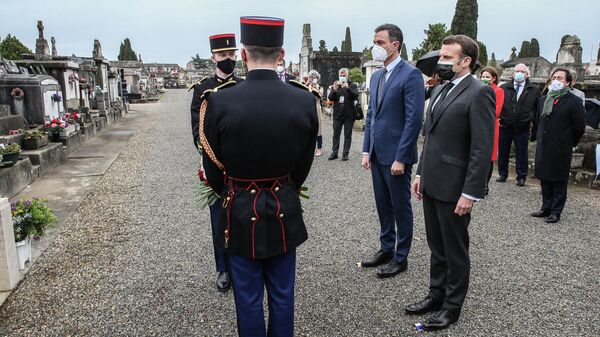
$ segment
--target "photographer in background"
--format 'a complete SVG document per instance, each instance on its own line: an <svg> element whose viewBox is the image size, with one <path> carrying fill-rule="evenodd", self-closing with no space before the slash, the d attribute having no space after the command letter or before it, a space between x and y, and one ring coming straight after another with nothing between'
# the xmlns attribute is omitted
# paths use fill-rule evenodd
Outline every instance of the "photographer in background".
<svg viewBox="0 0 600 337"><path fill-rule="evenodd" d="M328 100L333 102L333 127L332 152L328 159L333 160L337 159L340 142L340 137L343 126L344 129L344 142L342 160L347 161L351 145L352 135L352 130L355 119L354 101L358 98L358 93L357 86L349 80L348 76L349 72L347 68L343 68L338 71L339 76L339 80L333 83L333 87L328 96Z"/></svg>

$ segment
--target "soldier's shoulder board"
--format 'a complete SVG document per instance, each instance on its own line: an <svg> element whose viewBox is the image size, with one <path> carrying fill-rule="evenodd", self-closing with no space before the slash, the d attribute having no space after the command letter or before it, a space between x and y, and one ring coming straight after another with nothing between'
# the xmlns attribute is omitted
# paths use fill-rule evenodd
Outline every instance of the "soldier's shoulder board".
<svg viewBox="0 0 600 337"><path fill-rule="evenodd" d="M192 85L188 90L189 91L190 91L196 87L197 86L201 84L206 81L206 80L210 78L209 77L205 77L203 78Z"/></svg>
<svg viewBox="0 0 600 337"><path fill-rule="evenodd" d="M201 98L202 99L207 99L210 94L214 92L216 92L225 88L230 87L236 84L236 82L234 81L228 81L219 86L218 86L213 89L205 90L202 95Z"/></svg>
<svg viewBox="0 0 600 337"><path fill-rule="evenodd" d="M303 89L310 92L310 91L309 87L308 87L302 83L296 80L290 80L289 83L290 84L293 86Z"/></svg>
<svg viewBox="0 0 600 337"><path fill-rule="evenodd" d="M310 92L314 94L317 98L321 98L321 92L315 89L310 89Z"/></svg>

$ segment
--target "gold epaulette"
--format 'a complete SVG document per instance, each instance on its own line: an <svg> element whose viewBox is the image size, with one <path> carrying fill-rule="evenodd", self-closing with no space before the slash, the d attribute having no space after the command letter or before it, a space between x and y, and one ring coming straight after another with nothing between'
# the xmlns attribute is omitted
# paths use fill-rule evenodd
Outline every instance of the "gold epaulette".
<svg viewBox="0 0 600 337"><path fill-rule="evenodd" d="M200 145L199 143L200 150L207 154L210 159L221 171L225 172L225 168L223 164L219 161L215 154L206 137L205 132L205 122L206 112L208 105L208 97L211 93L236 84L236 81L231 80L211 90L205 90L201 97L202 103L199 112L199 131Z"/></svg>
<svg viewBox="0 0 600 337"><path fill-rule="evenodd" d="M223 89L227 87L235 85L237 83L233 80L230 80L230 81L223 83L223 84L212 89L205 90L202 94L200 98L201 100L203 99L207 99L209 94L213 92L217 92L218 90Z"/></svg>
<svg viewBox="0 0 600 337"><path fill-rule="evenodd" d="M204 78L198 81L189 88L188 91L193 90L191 89L195 88L195 86L200 84L210 78L208 77L204 77Z"/></svg>
<svg viewBox="0 0 600 337"><path fill-rule="evenodd" d="M314 94L317 98L321 99L322 95L321 97L321 92L315 89L310 89L310 92Z"/></svg>
<svg viewBox="0 0 600 337"><path fill-rule="evenodd" d="M289 83L290 84L294 86L305 90L310 91L310 88L302 83L296 80L290 80Z"/></svg>

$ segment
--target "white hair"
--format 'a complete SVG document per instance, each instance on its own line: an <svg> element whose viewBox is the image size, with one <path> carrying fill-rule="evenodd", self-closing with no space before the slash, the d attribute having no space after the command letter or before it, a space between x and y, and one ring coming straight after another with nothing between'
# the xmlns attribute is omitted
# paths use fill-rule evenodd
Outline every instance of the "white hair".
<svg viewBox="0 0 600 337"><path fill-rule="evenodd" d="M514 69L516 70L518 66L519 67L525 68L525 73L526 71L527 75L530 75L530 71L529 67L525 64L524 63L520 63L516 65Z"/></svg>
<svg viewBox="0 0 600 337"><path fill-rule="evenodd" d="M315 78L320 79L321 76L320 75L316 70L312 70L308 73L308 77L312 77Z"/></svg>

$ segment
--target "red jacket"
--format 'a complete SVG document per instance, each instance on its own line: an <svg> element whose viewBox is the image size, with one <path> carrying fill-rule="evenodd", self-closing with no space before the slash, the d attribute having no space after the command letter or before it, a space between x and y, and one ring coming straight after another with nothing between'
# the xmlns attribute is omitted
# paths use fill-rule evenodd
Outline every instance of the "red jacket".
<svg viewBox="0 0 600 337"><path fill-rule="evenodd" d="M504 101L504 91L500 88L494 83L491 84L496 96L496 119L494 135L494 144L492 156L492 161L497 161L498 152L499 130L499 125L500 125L499 121L500 113L501 113Z"/></svg>

